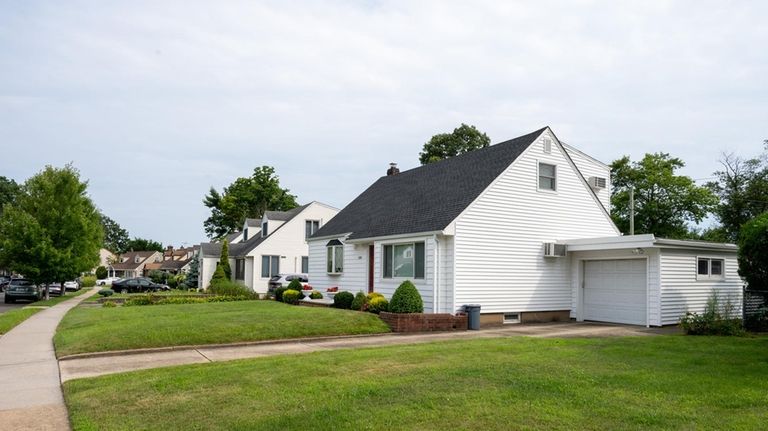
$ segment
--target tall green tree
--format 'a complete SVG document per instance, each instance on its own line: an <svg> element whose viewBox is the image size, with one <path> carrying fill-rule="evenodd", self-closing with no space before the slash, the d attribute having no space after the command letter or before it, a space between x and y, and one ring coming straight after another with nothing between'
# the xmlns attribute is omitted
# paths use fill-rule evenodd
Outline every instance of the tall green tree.
<svg viewBox="0 0 768 431"><path fill-rule="evenodd" d="M222 243L220 259L218 266L222 269L227 279L231 279L231 267L229 261L229 248L228 241L224 240Z"/></svg>
<svg viewBox="0 0 768 431"><path fill-rule="evenodd" d="M162 243L149 239L135 237L128 241L124 250L124 251L154 251L163 252L164 250Z"/></svg>
<svg viewBox="0 0 768 431"><path fill-rule="evenodd" d="M20 191L20 187L13 179L9 179L3 176L0 176L0 214L2 214L4 205L13 203L13 202Z"/></svg>
<svg viewBox="0 0 768 431"><path fill-rule="evenodd" d="M198 288L199 268L199 257L198 253L195 253L192 258L192 262L190 264L190 268L186 274L185 283L188 288Z"/></svg>
<svg viewBox="0 0 768 431"><path fill-rule="evenodd" d="M68 281L75 278L85 271L90 271L99 262L99 252L103 239L103 232L98 212L87 194L87 183L80 180L79 172L70 164L60 169L49 166L25 182L12 205L6 206L0 220L0 263L9 269L22 274L37 284ZM48 298L47 287L44 293Z"/></svg>
<svg viewBox="0 0 768 431"><path fill-rule="evenodd" d="M684 167L682 159L670 157L667 153L646 154L640 162L631 162L628 155L611 163L612 174L612 218L622 232L629 233L629 201L630 189L634 188L635 216L635 234L649 233L660 237L673 238L687 238L691 236L687 223L691 222L700 223L718 202L717 198L707 187L697 186L690 177L675 174L676 169Z"/></svg>
<svg viewBox="0 0 768 431"><path fill-rule="evenodd" d="M738 241L739 245L738 257L739 261L739 273L747 282L750 289L755 290L768 290L768 212L758 216L746 223L741 227Z"/></svg>
<svg viewBox="0 0 768 431"><path fill-rule="evenodd" d="M709 188L721 199L714 212L720 223L720 230L724 239L733 242L737 240L741 227L750 220L767 211L768 211L768 141L764 141L765 151L757 157L749 159L745 159L732 153L723 154L721 161L722 169L715 172L717 180L707 184Z"/></svg>
<svg viewBox="0 0 768 431"><path fill-rule="evenodd" d="M290 194L288 189L281 188L278 177L273 167L263 166L255 168L251 176L238 178L220 193L212 187L203 200L204 205L211 209L211 215L204 223L206 234L211 238L219 238L230 232L240 229L246 218L259 218L268 210L285 211L297 207L296 197Z"/></svg>
<svg viewBox="0 0 768 431"><path fill-rule="evenodd" d="M104 232L104 242L103 247L116 254L120 254L128 250L128 246L130 241L130 238L127 230L123 229L118 223L109 217L101 213L101 221Z"/></svg>
<svg viewBox="0 0 768 431"><path fill-rule="evenodd" d="M445 133L434 135L428 142L424 144L422 151L419 155L419 160L422 165L438 161L474 150L486 147L490 145L490 139L486 134L479 131L475 126L462 123L459 127L455 128L452 133Z"/></svg>

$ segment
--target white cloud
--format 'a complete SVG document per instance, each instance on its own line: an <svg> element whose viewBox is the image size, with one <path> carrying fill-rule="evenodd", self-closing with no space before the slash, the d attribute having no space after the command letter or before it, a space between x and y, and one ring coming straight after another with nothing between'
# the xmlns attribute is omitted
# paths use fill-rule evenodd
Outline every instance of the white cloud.
<svg viewBox="0 0 768 431"><path fill-rule="evenodd" d="M283 183L304 201L318 200L342 207L385 171L390 160L413 168L423 141L462 122L475 124L498 142L550 124L562 139L607 162L628 153L636 159L645 152L664 151L685 159L689 175L706 178L716 167L720 151L727 148L748 155L759 152L768 117L766 84L768 31L763 21L768 8L763 2L482 2L153 2L93 2L26 2L4 6L0 13L0 131L3 141L2 173L22 180L47 164L74 162L90 180L92 195L100 207L134 234L172 243L200 241L206 212L200 201L210 185L220 188L259 165L275 165Z"/></svg>

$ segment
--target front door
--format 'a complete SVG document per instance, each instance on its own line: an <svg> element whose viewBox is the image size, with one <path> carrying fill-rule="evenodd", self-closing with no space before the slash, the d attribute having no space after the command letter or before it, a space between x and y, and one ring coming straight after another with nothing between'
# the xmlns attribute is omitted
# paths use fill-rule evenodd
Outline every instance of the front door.
<svg viewBox="0 0 768 431"><path fill-rule="evenodd" d="M369 245L368 270L368 293L374 292L374 245Z"/></svg>

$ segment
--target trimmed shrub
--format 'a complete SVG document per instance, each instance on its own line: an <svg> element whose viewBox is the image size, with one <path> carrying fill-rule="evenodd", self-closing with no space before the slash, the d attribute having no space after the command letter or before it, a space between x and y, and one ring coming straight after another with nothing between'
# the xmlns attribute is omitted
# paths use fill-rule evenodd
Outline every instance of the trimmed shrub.
<svg viewBox="0 0 768 431"><path fill-rule="evenodd" d="M299 279L295 278L291 280L287 287L287 289L293 290L300 291L303 289L303 285Z"/></svg>
<svg viewBox="0 0 768 431"><path fill-rule="evenodd" d="M384 298L384 295L380 293L376 292L370 292L366 297L367 302L370 302L373 298L378 297Z"/></svg>
<svg viewBox="0 0 768 431"><path fill-rule="evenodd" d="M229 280L226 276L224 270L221 266L222 265L217 265L217 267L212 276L211 280L211 284L212 284L216 281L221 280Z"/></svg>
<svg viewBox="0 0 768 431"><path fill-rule="evenodd" d="M103 266L99 266L96 270L95 272L95 276L99 279L104 279L108 277L108 273L107 269Z"/></svg>
<svg viewBox="0 0 768 431"><path fill-rule="evenodd" d="M334 302L333 306L336 308L345 309L350 309L354 300L354 295L349 292L344 291L337 293L334 297Z"/></svg>
<svg viewBox="0 0 768 431"><path fill-rule="evenodd" d="M323 297L322 293L314 289L310 295L310 299L323 299Z"/></svg>
<svg viewBox="0 0 768 431"><path fill-rule="evenodd" d="M115 292L111 289L102 289L98 291L98 294L103 297L108 297L113 295L114 293Z"/></svg>
<svg viewBox="0 0 768 431"><path fill-rule="evenodd" d="M302 296L301 292L296 290L291 289L287 289L282 295L282 299L284 303L296 305L299 301Z"/></svg>
<svg viewBox="0 0 768 431"><path fill-rule="evenodd" d="M240 296L252 298L254 297L254 293L245 286L241 284L228 280L224 279L222 280L217 280L211 283L208 289L208 293L220 296Z"/></svg>
<svg viewBox="0 0 768 431"><path fill-rule="evenodd" d="M371 298L367 305L367 311L378 315L381 311L388 311L389 305L388 301L382 296L375 296Z"/></svg>
<svg viewBox="0 0 768 431"><path fill-rule="evenodd" d="M283 301L283 293L289 289L286 287L281 287L283 286L279 287L274 290L275 300L281 302Z"/></svg>
<svg viewBox="0 0 768 431"><path fill-rule="evenodd" d="M396 290L389 304L389 312L398 313L423 313L423 301L418 291L411 281L405 280Z"/></svg>
<svg viewBox="0 0 768 431"><path fill-rule="evenodd" d="M102 304L103 309L104 308L113 308L117 306L115 302L110 300L106 301Z"/></svg>
<svg viewBox="0 0 768 431"><path fill-rule="evenodd" d="M85 276L81 277L81 286L84 287L94 287L96 284L96 276L87 275L89 276Z"/></svg>
<svg viewBox="0 0 768 431"><path fill-rule="evenodd" d="M734 307L728 296L722 305L717 293L714 289L702 314L694 313L688 313L680 319L679 325L687 335L724 335L726 336L743 334L742 322L739 318L734 316Z"/></svg>
<svg viewBox="0 0 768 431"><path fill-rule="evenodd" d="M358 311L365 311L366 299L366 295L361 291L359 291L359 292L355 294L353 301L351 305L351 309Z"/></svg>
<svg viewBox="0 0 768 431"><path fill-rule="evenodd" d="M155 283L162 284L166 283L167 274L165 272L158 270L151 270L148 275L149 278Z"/></svg>
<svg viewBox="0 0 768 431"><path fill-rule="evenodd" d="M148 295L143 295L130 298L124 302L124 306L137 306L152 305L154 302L153 298L151 294L146 294Z"/></svg>

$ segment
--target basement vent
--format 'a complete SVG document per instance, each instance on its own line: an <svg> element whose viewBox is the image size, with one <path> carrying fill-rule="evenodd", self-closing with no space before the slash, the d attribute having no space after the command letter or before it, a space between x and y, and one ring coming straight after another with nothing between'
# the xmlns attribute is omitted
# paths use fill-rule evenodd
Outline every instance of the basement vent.
<svg viewBox="0 0 768 431"><path fill-rule="evenodd" d="M542 138L541 141L543 149L543 152L547 153L551 153L552 142L551 139L547 138Z"/></svg>
<svg viewBox="0 0 768 431"><path fill-rule="evenodd" d="M544 257L565 257L567 252L566 245L564 244L558 244L551 242L547 242L549 243L544 243Z"/></svg>
<svg viewBox="0 0 768 431"><path fill-rule="evenodd" d="M520 313L504 313L503 316L503 323L506 324L517 324L521 322L520 317Z"/></svg>
<svg viewBox="0 0 768 431"><path fill-rule="evenodd" d="M596 190L603 189L607 188L606 187L606 178L602 177L589 177L589 183L590 187Z"/></svg>

